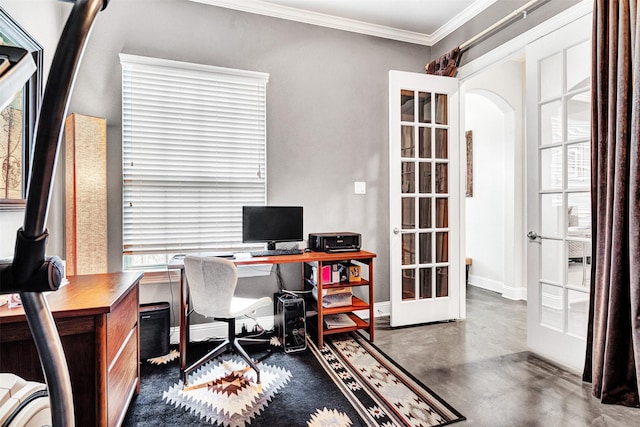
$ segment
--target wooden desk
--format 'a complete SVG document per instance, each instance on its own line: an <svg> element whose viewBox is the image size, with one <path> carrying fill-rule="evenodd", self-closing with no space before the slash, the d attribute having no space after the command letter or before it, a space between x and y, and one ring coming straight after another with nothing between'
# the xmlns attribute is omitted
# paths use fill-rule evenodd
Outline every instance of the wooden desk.
<svg viewBox="0 0 640 427"><path fill-rule="evenodd" d="M58 329L68 364L73 394L76 426L115 426L121 424L133 395L139 393L139 341L138 320L139 294L138 285L143 273L122 273L74 276L68 277L70 282L46 297ZM6 305L0 308L0 371L13 373L27 380L44 382L38 355L22 308L9 309Z"/></svg>
<svg viewBox="0 0 640 427"><path fill-rule="evenodd" d="M363 251L355 252L330 253L320 252L303 252L302 254L264 257L257 257L241 260L231 259L236 265L277 264L299 263L303 264L303 281L304 279L304 264L309 263L321 266L324 263L351 260L356 260L368 266L368 280L361 280L355 283L344 284L340 286L368 286L368 301L364 301L354 298L353 306L330 308L322 308L322 292L319 292L319 300L315 307L318 313L317 319L313 326L317 333L318 346L322 348L324 335L359 329L367 330L371 341L374 341L374 314L373 310L374 298L373 265L374 253ZM183 274L183 257L175 257L169 262L168 269L180 269L180 298L179 323L180 335L179 344L181 373L186 367L186 346L190 339L188 318L189 308L189 292L185 274ZM357 310L368 310L370 318L367 322L350 313L350 317L356 321L356 327L351 327L327 330L322 322L324 314L349 313ZM336 285L323 285L320 277L319 288L336 287Z"/></svg>

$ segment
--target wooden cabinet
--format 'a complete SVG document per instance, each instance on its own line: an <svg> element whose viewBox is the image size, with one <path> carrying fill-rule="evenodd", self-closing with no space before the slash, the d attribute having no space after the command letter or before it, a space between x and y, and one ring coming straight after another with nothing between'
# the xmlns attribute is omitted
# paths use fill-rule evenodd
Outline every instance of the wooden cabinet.
<svg viewBox="0 0 640 427"><path fill-rule="evenodd" d="M358 330L364 330L368 332L370 341L374 341L374 314L373 310L374 298L374 287L373 260L376 254L365 251L334 253L319 253L314 260L306 261L305 284L305 289L312 289L315 285L317 289L317 299L309 298L306 303L317 312L317 317L307 318L308 324L317 334L318 347L322 347L326 335ZM360 278L354 281L334 283L323 283L322 267L334 265L338 263L352 263L360 266ZM352 287L352 289L363 288L364 292L353 292L361 296L354 295L350 305L335 307L323 307L323 291L344 287L346 286ZM325 324L326 316L335 314L346 314L356 325L330 328ZM361 318L356 312L368 311L368 318ZM309 267L313 267L316 272L313 278L309 277ZM366 300L361 298L363 294Z"/></svg>
<svg viewBox="0 0 640 427"><path fill-rule="evenodd" d="M116 426L121 424L133 395L139 393L139 338L138 321L139 295L138 284L143 273L116 273L92 275L70 276L68 284L47 296L47 300L54 317L61 339L68 365L72 387L76 422L77 426ZM44 381L37 352L22 309L13 309L3 306L0 310L0 372L10 372L32 381Z"/></svg>

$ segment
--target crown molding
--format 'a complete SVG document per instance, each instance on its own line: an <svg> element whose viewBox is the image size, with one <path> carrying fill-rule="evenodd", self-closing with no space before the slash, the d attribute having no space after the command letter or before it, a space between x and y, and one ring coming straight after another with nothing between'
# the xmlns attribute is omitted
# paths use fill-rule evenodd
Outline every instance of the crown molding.
<svg viewBox="0 0 640 427"><path fill-rule="evenodd" d="M432 45L437 43L466 23L497 1L498 0L476 0L475 2L435 31L430 36Z"/></svg>
<svg viewBox="0 0 640 427"><path fill-rule="evenodd" d="M338 17L311 11L307 11L299 9L256 0L188 0L194 2L268 16L357 33L427 46L431 46L449 34L497 0L478 0L431 35L373 24L351 19Z"/></svg>

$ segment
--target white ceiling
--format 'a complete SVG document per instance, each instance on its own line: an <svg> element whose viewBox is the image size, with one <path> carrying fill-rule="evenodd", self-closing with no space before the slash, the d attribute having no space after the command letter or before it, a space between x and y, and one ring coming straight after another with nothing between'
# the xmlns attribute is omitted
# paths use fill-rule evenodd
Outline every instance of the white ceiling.
<svg viewBox="0 0 640 427"><path fill-rule="evenodd" d="M494 3L497 0L190 0L192 1L286 19L398 40L431 46Z"/></svg>

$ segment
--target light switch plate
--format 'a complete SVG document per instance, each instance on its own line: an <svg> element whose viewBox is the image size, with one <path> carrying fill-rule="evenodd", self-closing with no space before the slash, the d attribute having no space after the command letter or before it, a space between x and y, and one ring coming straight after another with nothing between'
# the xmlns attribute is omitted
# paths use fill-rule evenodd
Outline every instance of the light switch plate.
<svg viewBox="0 0 640 427"><path fill-rule="evenodd" d="M366 194L366 182L359 181L355 181L357 182L354 182L354 193L357 194Z"/></svg>

